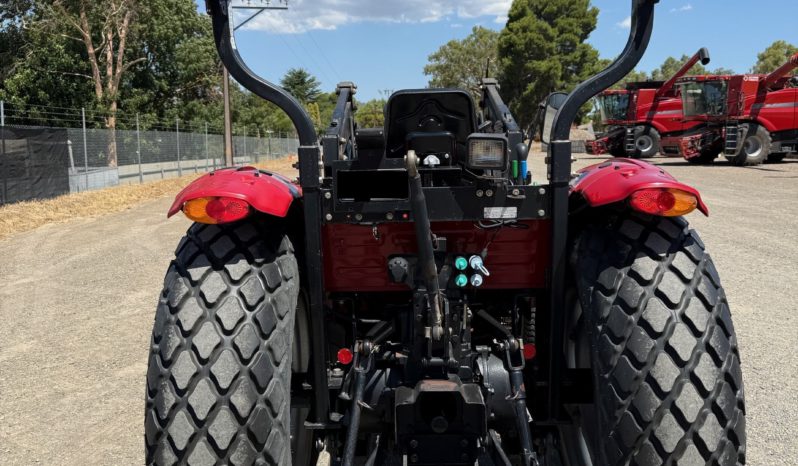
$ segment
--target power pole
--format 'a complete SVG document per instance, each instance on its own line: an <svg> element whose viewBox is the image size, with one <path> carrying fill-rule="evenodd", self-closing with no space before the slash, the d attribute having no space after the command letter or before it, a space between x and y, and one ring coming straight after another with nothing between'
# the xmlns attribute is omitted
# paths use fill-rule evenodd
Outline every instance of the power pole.
<svg viewBox="0 0 798 466"><path fill-rule="evenodd" d="M223 89L224 111L224 142L225 162L226 166L231 167L234 165L233 152L232 131L232 127L230 107L229 80L229 75L227 69L223 65ZM265 11L270 10L288 10L288 0L278 0L276 5L272 5L270 0L265 0L265 4L254 6L249 1L247 5L235 5L231 8L239 10L257 10L256 12L234 27L234 32L256 17Z"/></svg>
<svg viewBox="0 0 798 466"><path fill-rule="evenodd" d="M224 111L224 148L225 166L230 167L234 166L232 136L232 128L230 102L229 85L229 75L227 69L223 65L223 89Z"/></svg>

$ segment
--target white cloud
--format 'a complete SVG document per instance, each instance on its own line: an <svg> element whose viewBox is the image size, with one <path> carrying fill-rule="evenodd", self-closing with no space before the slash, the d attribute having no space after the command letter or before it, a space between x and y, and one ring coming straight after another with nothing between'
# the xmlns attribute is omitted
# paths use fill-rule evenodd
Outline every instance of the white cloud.
<svg viewBox="0 0 798 466"><path fill-rule="evenodd" d="M672 13L676 13L689 11L693 9L693 6L689 3L677 8L673 8L669 11Z"/></svg>
<svg viewBox="0 0 798 466"><path fill-rule="evenodd" d="M496 22L504 22L512 0L320 0L290 0L288 11L267 11L251 21L243 28L262 30L277 33L299 33L313 29L331 30L348 24L364 22L420 23L441 21L445 19L473 18L491 15ZM255 11L240 14L238 23Z"/></svg>
<svg viewBox="0 0 798 466"><path fill-rule="evenodd" d="M632 20L631 16L629 16L620 22L616 23L616 26L621 28L624 29L630 29Z"/></svg>

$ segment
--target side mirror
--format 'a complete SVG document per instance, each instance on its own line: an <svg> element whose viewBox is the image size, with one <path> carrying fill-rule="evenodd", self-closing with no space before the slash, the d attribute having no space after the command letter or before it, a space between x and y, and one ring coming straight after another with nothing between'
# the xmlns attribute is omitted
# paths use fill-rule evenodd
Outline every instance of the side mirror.
<svg viewBox="0 0 798 466"><path fill-rule="evenodd" d="M561 92L555 92L548 95L545 101L541 104L542 120L540 128L541 140L544 144L549 144L553 125L557 113L567 98L568 94Z"/></svg>

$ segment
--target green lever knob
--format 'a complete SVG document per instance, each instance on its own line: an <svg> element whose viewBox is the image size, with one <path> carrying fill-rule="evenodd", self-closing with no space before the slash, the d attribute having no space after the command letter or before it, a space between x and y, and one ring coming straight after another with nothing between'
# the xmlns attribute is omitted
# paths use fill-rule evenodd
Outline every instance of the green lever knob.
<svg viewBox="0 0 798 466"><path fill-rule="evenodd" d="M464 257L460 256L455 259L455 268L462 271L467 269L468 265L468 260Z"/></svg>
<svg viewBox="0 0 798 466"><path fill-rule="evenodd" d="M466 275L464 274L458 274L455 278L455 284L459 287L465 287L468 283L468 279Z"/></svg>

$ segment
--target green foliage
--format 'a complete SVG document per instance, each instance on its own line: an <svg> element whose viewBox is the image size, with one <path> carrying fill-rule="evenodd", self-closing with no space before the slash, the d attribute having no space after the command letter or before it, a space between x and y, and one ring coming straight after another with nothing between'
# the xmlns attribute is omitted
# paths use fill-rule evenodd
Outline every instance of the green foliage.
<svg viewBox="0 0 798 466"><path fill-rule="evenodd" d="M752 70L753 73L769 73L775 70L782 65L793 55L798 52L798 47L783 40L776 40L762 52L758 54L757 61Z"/></svg>
<svg viewBox="0 0 798 466"><path fill-rule="evenodd" d="M359 127L366 128L384 127L384 108L387 101L383 99L373 99L360 105L356 113L356 120Z"/></svg>
<svg viewBox="0 0 798 466"><path fill-rule="evenodd" d="M579 83L599 71L601 64L597 51L585 41L596 26L598 9L590 5L590 0L514 0L510 9L507 25L500 35L498 46L502 72L501 76L502 90L516 118L526 127L531 124L540 102L552 91L570 91Z"/></svg>
<svg viewBox="0 0 798 466"><path fill-rule="evenodd" d="M280 82L280 85L302 103L305 104L311 102L315 102L321 93L319 81L307 71L301 68L290 68Z"/></svg>
<svg viewBox="0 0 798 466"><path fill-rule="evenodd" d="M424 67L424 74L431 77L429 83L430 87L453 88L459 88L467 90L477 99L481 96L480 83L487 69L492 73L497 72L498 53L497 46L499 33L495 31L476 25L469 36L462 40L451 40L428 57L429 64Z"/></svg>

